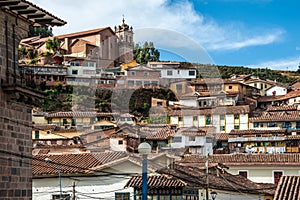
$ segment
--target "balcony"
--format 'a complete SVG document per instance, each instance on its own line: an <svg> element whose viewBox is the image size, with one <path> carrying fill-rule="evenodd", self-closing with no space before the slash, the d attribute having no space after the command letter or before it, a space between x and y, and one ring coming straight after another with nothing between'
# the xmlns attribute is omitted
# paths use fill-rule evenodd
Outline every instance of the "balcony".
<svg viewBox="0 0 300 200"><path fill-rule="evenodd" d="M228 138L228 142L249 142L264 141L284 141L285 139L285 137L271 136L273 137L251 137L247 138L241 137L232 138Z"/></svg>

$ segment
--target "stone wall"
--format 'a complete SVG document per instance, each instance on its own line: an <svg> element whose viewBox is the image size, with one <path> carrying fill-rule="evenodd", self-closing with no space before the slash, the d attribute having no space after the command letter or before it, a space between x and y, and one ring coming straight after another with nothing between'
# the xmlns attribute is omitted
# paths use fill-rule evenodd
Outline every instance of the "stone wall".
<svg viewBox="0 0 300 200"><path fill-rule="evenodd" d="M32 185L31 181L32 177L31 166L31 159L25 156L30 156L32 151L31 131L32 127L31 116L31 108L27 106L19 100L15 100L15 94L13 93L4 92L3 85L12 85L16 83L18 78L18 69L17 65L18 47L19 41L23 38L27 36L29 25L26 21L20 18L16 19L16 16L11 15L10 13L0 8L0 78L1 82L0 93L0 172L1 176L0 181L0 199L4 200L13 199L17 199L28 200L32 198Z"/></svg>

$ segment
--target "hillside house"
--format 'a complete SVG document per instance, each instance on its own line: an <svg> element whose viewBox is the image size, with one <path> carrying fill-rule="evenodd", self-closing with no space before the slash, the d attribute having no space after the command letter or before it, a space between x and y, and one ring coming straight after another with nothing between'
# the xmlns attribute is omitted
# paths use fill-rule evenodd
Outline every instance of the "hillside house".
<svg viewBox="0 0 300 200"><path fill-rule="evenodd" d="M243 176L254 182L259 183L269 183L278 184L278 183L282 175L299 175L300 167L300 154L296 153L282 154L243 154L227 154L219 155L221 154L216 154L209 156L209 164L215 164L220 163L228 167L227 171L234 175L238 174ZM192 165L196 164L204 166L207 157L203 156L194 154L195 155L186 155L181 162L186 165Z"/></svg>
<svg viewBox="0 0 300 200"><path fill-rule="evenodd" d="M220 133L224 132L229 133L233 129L240 130L244 130L248 129L248 123L249 105L242 105L240 106L227 106L212 108L200 109L196 107L195 108L187 107L183 107L173 108L169 113L170 119L170 123L178 125L178 127L189 127L194 126L199 127L210 126L214 126L216 129L216 133Z"/></svg>

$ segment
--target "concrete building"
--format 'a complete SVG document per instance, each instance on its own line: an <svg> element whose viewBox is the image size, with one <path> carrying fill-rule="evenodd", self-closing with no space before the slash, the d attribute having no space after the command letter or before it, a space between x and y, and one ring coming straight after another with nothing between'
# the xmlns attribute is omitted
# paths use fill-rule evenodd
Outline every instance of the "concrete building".
<svg viewBox="0 0 300 200"><path fill-rule="evenodd" d="M60 26L65 24L66 22L54 16L50 13L28 1L22 0L7 0L0 2L0 33L1 37L0 44L0 75L1 82L0 93L0 155L1 153L0 171L1 175L0 182L0 195L1 199L18 199L27 200L32 199L32 183L31 156L32 150L31 131L32 127L31 116L31 106L38 103L43 98L42 94L23 86L20 78L18 64L18 45L21 39L27 37L30 25L37 26Z"/></svg>

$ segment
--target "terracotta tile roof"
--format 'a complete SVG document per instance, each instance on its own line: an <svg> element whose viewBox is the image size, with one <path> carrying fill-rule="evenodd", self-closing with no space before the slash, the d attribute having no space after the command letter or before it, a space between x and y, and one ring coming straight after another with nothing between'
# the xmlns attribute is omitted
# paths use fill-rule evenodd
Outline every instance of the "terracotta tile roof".
<svg viewBox="0 0 300 200"><path fill-rule="evenodd" d="M300 139L300 135L286 135L285 138L287 140L299 140Z"/></svg>
<svg viewBox="0 0 300 200"><path fill-rule="evenodd" d="M186 186L186 183L178 179L174 178L170 176L164 175L151 175L153 176L148 176L147 182L149 188L153 188L164 187L168 188L175 187L182 187ZM142 176L134 176L126 183L125 188L129 187L140 188L141 188L142 184Z"/></svg>
<svg viewBox="0 0 300 200"><path fill-rule="evenodd" d="M33 176L42 176L57 175L57 164L53 163L45 162L45 158L50 158L53 162L60 163L62 175L77 173L84 173L91 168L108 163L127 156L127 154L123 152L110 152L106 153L89 153L73 154L51 155L52 154L44 155L37 155L33 156L32 163L32 170Z"/></svg>
<svg viewBox="0 0 300 200"><path fill-rule="evenodd" d="M285 111L290 110L288 111L294 110L292 111L297 110L297 105L282 105L280 106L268 106L266 110L267 111Z"/></svg>
<svg viewBox="0 0 300 200"><path fill-rule="evenodd" d="M227 166L240 166L247 165L251 166L264 165L272 165L280 166L278 165L295 166L300 166L300 154L294 153L296 154L290 153L288 154L233 154L213 155L209 156L209 162L212 163L221 163ZM187 164L188 165L192 163L197 163L201 165L204 165L205 161L206 158L204 156L194 155L185 155L181 162L183 165Z"/></svg>
<svg viewBox="0 0 300 200"><path fill-rule="evenodd" d="M185 116L204 115L208 115L217 114L221 115L226 114L246 114L250 112L250 110L249 105L241 105L239 106L226 106L213 108L207 109L191 108L182 108L181 110L177 110L173 109L174 110L169 111L169 115L172 116Z"/></svg>
<svg viewBox="0 0 300 200"><path fill-rule="evenodd" d="M300 176L282 176L277 186L274 197L274 200L300 200Z"/></svg>
<svg viewBox="0 0 300 200"><path fill-rule="evenodd" d="M165 62L161 61L163 62L148 62L148 64L153 65L153 64L160 65L160 64L163 65L178 65L181 63L179 62Z"/></svg>
<svg viewBox="0 0 300 200"><path fill-rule="evenodd" d="M250 117L249 116L249 121L252 122L270 122L289 121L299 121L300 119L300 110L285 110L287 111L269 112L265 111L252 114L254 115Z"/></svg>
<svg viewBox="0 0 300 200"><path fill-rule="evenodd" d="M33 126L33 130L50 130L52 131L57 130L60 128L53 124L34 124Z"/></svg>
<svg viewBox="0 0 300 200"><path fill-rule="evenodd" d="M300 82L297 82L293 84L292 87L297 88L295 89L300 89Z"/></svg>
<svg viewBox="0 0 300 200"><path fill-rule="evenodd" d="M206 135L206 131L201 129L197 127L187 127L189 128L185 128L179 129L179 131L178 132L185 136L204 136Z"/></svg>
<svg viewBox="0 0 300 200"><path fill-rule="evenodd" d="M286 129L270 130L263 130L253 129L249 129L247 130L231 130L229 134L230 135L238 135L255 134L286 134L287 132L287 130Z"/></svg>
<svg viewBox="0 0 300 200"><path fill-rule="evenodd" d="M129 71L155 71L159 72L159 70L156 70L152 68L141 65L134 67L129 67L124 70Z"/></svg>
<svg viewBox="0 0 300 200"><path fill-rule="evenodd" d="M173 134L174 136L176 132L175 130L170 127L172 126L166 125L161 128L156 129L156 130L152 128L153 129L148 129L148 136L146 137L147 139L156 140L164 140L169 138L173 136Z"/></svg>
<svg viewBox="0 0 300 200"><path fill-rule="evenodd" d="M297 91L292 91L287 93L286 95L270 96L263 96L258 98L258 102L264 102L279 101L286 100L292 98L299 97L300 95L300 90L295 90Z"/></svg>
<svg viewBox="0 0 300 200"><path fill-rule="evenodd" d="M216 140L227 141L229 136L227 133L218 133L216 136Z"/></svg>
<svg viewBox="0 0 300 200"><path fill-rule="evenodd" d="M111 116L120 115L116 113L108 113L100 112L102 113L96 112L80 112L74 111L76 112L70 111L66 112L58 112L48 113L50 114L46 115L46 118L53 118L57 117L55 118L66 117L89 117L106 116Z"/></svg>
<svg viewBox="0 0 300 200"><path fill-rule="evenodd" d="M233 191L246 192L252 194L274 194L275 188L276 186L272 184L261 184L255 183L241 176L237 175L233 175L227 172L223 169L219 168L215 166L210 168L208 176L209 184L209 188L214 189L225 191ZM188 187L206 188L206 176L205 169L200 169L196 166L193 165L185 166L175 164L174 169L165 168L157 172L162 174L166 174L182 181L186 183Z"/></svg>
<svg viewBox="0 0 300 200"><path fill-rule="evenodd" d="M210 84L215 85L222 85L224 83L224 79L220 78L207 78L203 79L198 79L191 81L190 82L191 85L208 85Z"/></svg>
<svg viewBox="0 0 300 200"><path fill-rule="evenodd" d="M257 101L262 103L264 102L268 102L277 101L284 100L286 99L286 95L278 95L276 96L262 96L257 99Z"/></svg>

